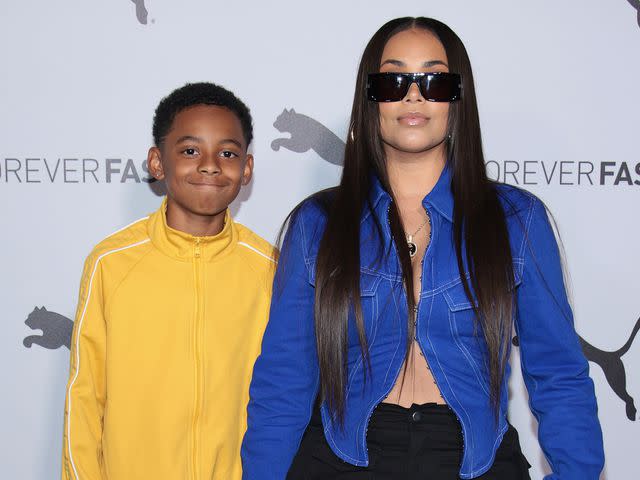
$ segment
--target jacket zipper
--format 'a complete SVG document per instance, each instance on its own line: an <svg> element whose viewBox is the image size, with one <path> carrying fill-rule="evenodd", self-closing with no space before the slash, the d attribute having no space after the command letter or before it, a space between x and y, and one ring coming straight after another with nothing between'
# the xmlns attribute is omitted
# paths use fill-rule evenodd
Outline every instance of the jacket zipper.
<svg viewBox="0 0 640 480"><path fill-rule="evenodd" d="M195 314L193 334L194 366L194 389L195 393L193 418L192 427L192 479L197 480L198 476L198 446L199 433L198 422L201 414L202 392L201 372L202 368L201 363L201 334L203 310L202 277L201 251L200 238L196 238L194 248L194 266L195 288Z"/></svg>
<svg viewBox="0 0 640 480"><path fill-rule="evenodd" d="M369 410L366 421L365 436L365 445L368 432L369 423L373 412L384 398L389 394L396 382L402 366L402 361L394 374L394 380L389 388L374 402L373 407ZM430 251L433 237L433 223L431 220L431 214L428 209L425 209L426 213L429 218L430 229L428 246L421 262L421 290L423 290L424 268L424 263ZM414 314L414 339L418 344L424 356L424 350L417 337L417 322L419 311L419 307L421 303L421 299L420 297L415 307ZM432 375L441 394L442 398L446 401L447 405L454 413L459 420L459 416L451 407L448 401L442 393L442 390L438 384L436 379L432 372ZM465 442L464 437L464 432L461 428L462 433L463 447ZM428 365L430 365L427 359L425 354L425 359ZM408 294L404 288L405 294L406 296ZM368 461L368 452L366 452L367 456L367 463Z"/></svg>
<svg viewBox="0 0 640 480"><path fill-rule="evenodd" d="M418 334L418 323L421 301L421 294L415 308L414 321L414 339L418 345L427 363L428 367L431 372L434 382L438 388L440 395L445 401L448 407L455 415L459 423L462 437L463 455L466 449L466 443L464 434L464 430L460 421L460 417L446 397L434 374L424 349L420 342ZM429 240L427 249L421 263L421 293L424 289L424 265L432 245L433 233L433 222L431 221L432 215L427 207L426 213L429 218L430 227Z"/></svg>
<svg viewBox="0 0 640 480"><path fill-rule="evenodd" d="M459 415L451 405L449 401L445 396L435 376L422 346L418 337L418 321L421 302L421 295L414 311L414 338L422 352L432 373L433 379L448 407L455 415L461 427L463 454L466 450L466 441ZM366 420L365 437L364 441L366 446L366 438L368 431L369 422L373 412L382 400L387 396L394 386L398 376L402 367L402 362L396 371L394 376L394 380L391 384L390 388L385 391L382 396L378 398L369 411ZM421 262L421 292L424 288L424 267L425 261L428 256L431 249L433 236L433 225L431 213L427 207L425 210L428 217L430 225L429 242L424 256ZM365 452L367 457L368 464L368 452ZM405 295L408 294L405 288Z"/></svg>

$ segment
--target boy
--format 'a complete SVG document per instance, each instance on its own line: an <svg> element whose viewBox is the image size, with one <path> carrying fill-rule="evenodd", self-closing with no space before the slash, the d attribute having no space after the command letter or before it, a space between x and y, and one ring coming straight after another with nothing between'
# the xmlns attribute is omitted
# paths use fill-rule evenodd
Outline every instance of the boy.
<svg viewBox="0 0 640 480"><path fill-rule="evenodd" d="M92 252L85 263L72 342L70 377L66 395L62 473L63 480L203 479L230 480L241 478L240 446L246 423L249 382L268 314L276 253L271 245L231 218L227 207L251 178L254 158L246 151L253 137L249 109L229 91L210 83L187 84L162 100L155 112L153 131L155 145L148 152L148 170L157 179L166 181L167 196L159 210L106 238Z"/></svg>

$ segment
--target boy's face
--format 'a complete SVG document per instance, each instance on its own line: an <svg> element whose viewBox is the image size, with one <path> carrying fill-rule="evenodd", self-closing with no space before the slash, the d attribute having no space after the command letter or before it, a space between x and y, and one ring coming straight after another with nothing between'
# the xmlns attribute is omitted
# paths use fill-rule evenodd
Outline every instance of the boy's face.
<svg viewBox="0 0 640 480"><path fill-rule="evenodd" d="M171 227L191 233L188 223L193 221L197 223L218 220L221 224L226 208L236 197L242 185L246 185L251 179L253 164L253 156L247 153L247 147L241 124L237 116L227 108L207 105L196 105L180 111L175 117L171 127L161 147L152 147L149 152L148 161L149 171L156 179L165 181L168 197L168 222L170 213L174 223Z"/></svg>

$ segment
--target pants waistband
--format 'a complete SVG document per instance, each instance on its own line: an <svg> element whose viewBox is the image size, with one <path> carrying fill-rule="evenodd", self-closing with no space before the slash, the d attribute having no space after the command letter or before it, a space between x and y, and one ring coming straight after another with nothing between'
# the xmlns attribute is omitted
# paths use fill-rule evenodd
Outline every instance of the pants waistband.
<svg viewBox="0 0 640 480"><path fill-rule="evenodd" d="M393 425L397 426L409 424L429 424L459 428L459 423L457 417L448 405L429 403L419 405L415 403L409 407L403 407L399 405L386 403L382 403L377 406L371 418L371 425Z"/></svg>
<svg viewBox="0 0 640 480"><path fill-rule="evenodd" d="M390 422L395 425L400 425L405 423L422 424L427 423L432 423L445 426L448 425L458 427L459 423L456 416L449 406L435 403L415 404L409 407L403 407L399 405L387 403L380 403L374 410L371 419L371 424L384 423ZM316 404L309 424L316 426L321 426L321 418L319 406Z"/></svg>

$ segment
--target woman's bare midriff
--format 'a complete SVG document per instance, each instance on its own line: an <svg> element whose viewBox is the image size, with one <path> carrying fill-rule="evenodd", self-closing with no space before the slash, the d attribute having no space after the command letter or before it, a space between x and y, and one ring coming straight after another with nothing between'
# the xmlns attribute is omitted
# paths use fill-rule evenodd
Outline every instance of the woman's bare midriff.
<svg viewBox="0 0 640 480"><path fill-rule="evenodd" d="M411 346L407 362L402 367L395 384L388 396L382 401L385 403L392 403L407 408L414 404L436 403L441 404L445 403L436 384L427 362L420 349L418 344L415 340Z"/></svg>

